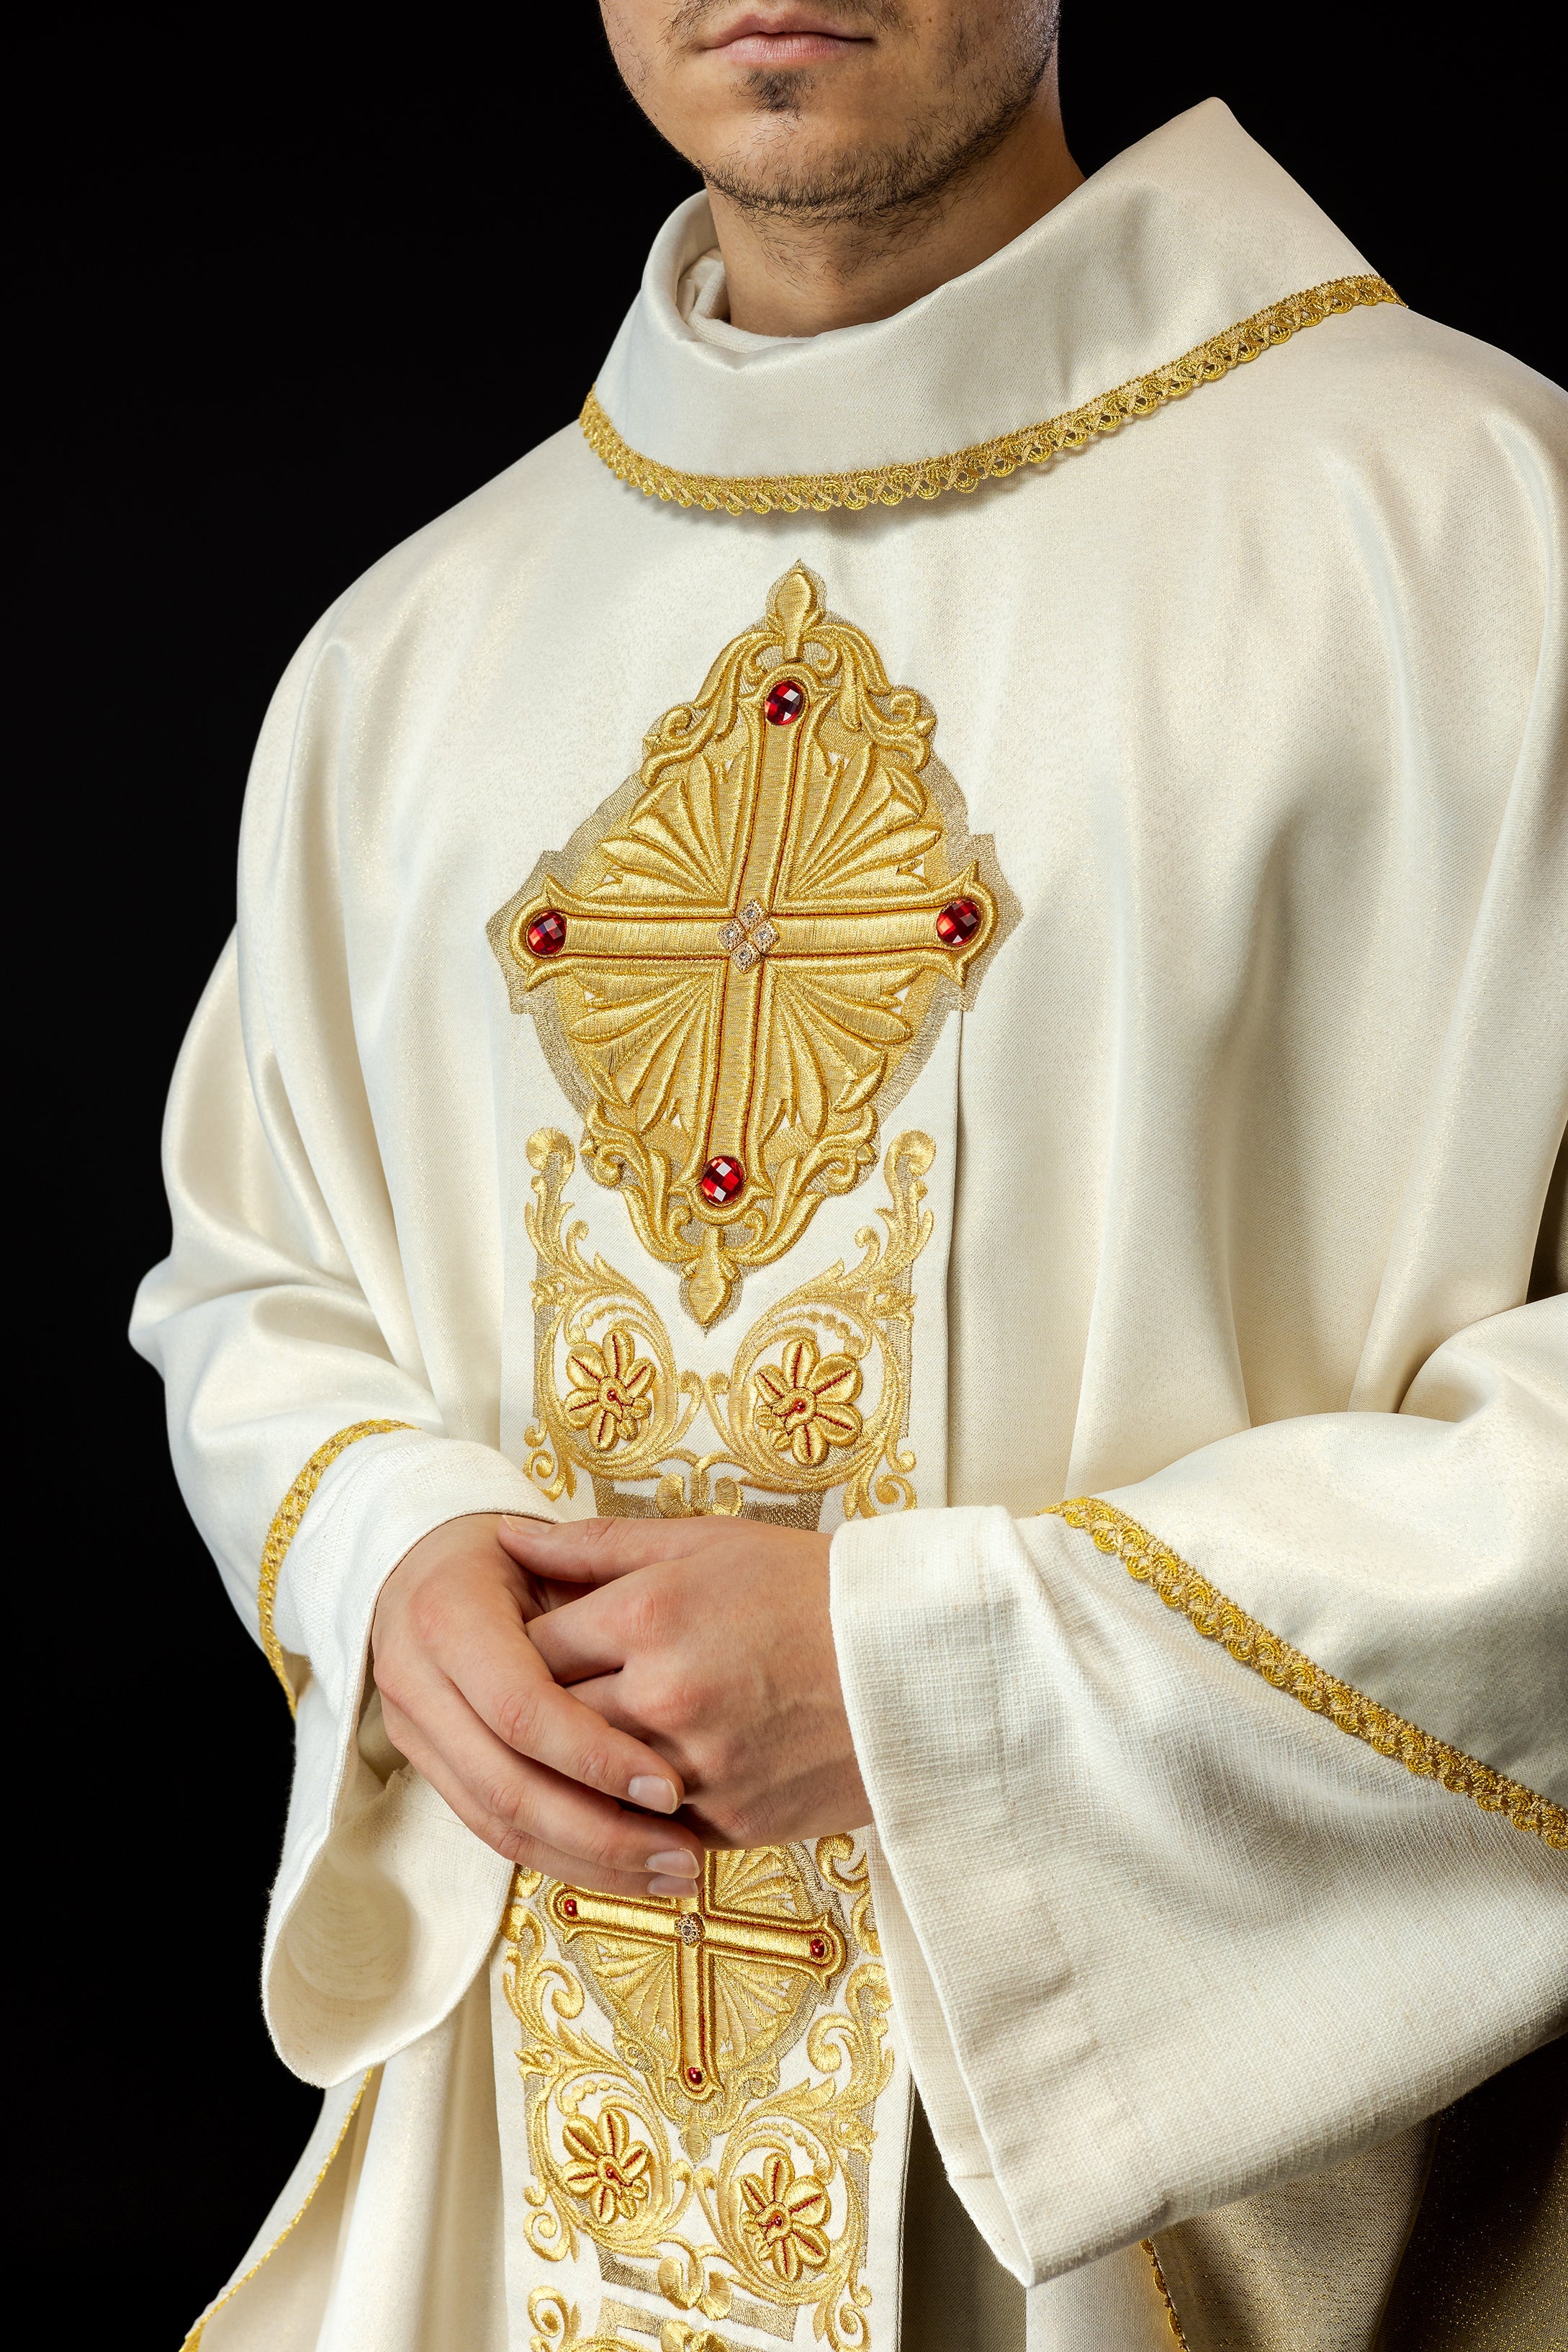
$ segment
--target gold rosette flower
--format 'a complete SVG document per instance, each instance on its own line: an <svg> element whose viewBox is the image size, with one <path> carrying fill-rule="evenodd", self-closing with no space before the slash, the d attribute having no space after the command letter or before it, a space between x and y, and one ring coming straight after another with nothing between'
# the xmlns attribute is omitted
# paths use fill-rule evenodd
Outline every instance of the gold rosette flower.
<svg viewBox="0 0 1568 2352"><path fill-rule="evenodd" d="M601 1344L580 1339L568 1350L566 1368L571 1391L563 1402L566 1417L574 1428L589 1431L591 1444L601 1453L632 1438L651 1415L654 1368L649 1360L637 1357L633 1339L623 1328L610 1328Z"/></svg>
<svg viewBox="0 0 1568 2352"><path fill-rule="evenodd" d="M758 2241L762 2257L780 2280L794 2283L805 2270L824 2268L831 2250L823 2225L829 2215L829 2197L815 2178L793 2179L786 2156L774 2152L767 2157L759 2175L743 2176L739 2183L746 2209L742 2217L747 2231Z"/></svg>
<svg viewBox="0 0 1568 2352"><path fill-rule="evenodd" d="M564 2168L564 2179L572 2194L586 2202L599 2224L632 2218L650 2194L648 2172L651 2158L648 2147L632 2137L631 2121L623 2110L607 2105L596 2123L581 2116L566 2125L563 2136L570 2160Z"/></svg>
<svg viewBox="0 0 1568 2352"><path fill-rule="evenodd" d="M836 1353L821 1358L811 1339L803 1336L789 1342L779 1367L762 1366L752 1375L758 1395L758 1423L777 1452L789 1452L800 1465L818 1467L827 1457L830 1448L848 1448L860 1441L862 1418L852 1403L862 1386L861 1368L849 1355Z"/></svg>

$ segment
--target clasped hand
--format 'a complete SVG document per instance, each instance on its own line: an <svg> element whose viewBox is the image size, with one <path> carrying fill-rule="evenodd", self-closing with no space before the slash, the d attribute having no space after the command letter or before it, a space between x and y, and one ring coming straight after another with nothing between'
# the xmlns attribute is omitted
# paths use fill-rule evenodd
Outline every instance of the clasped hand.
<svg viewBox="0 0 1568 2352"><path fill-rule="evenodd" d="M690 1894L705 1846L758 1846L859 1827L871 1818L843 1706L829 1614L829 1538L738 1519L539 1521L480 1515L449 1522L412 1549L382 1589L372 1630L372 1662L390 1739L471 1829L511 1862L612 1893Z"/></svg>

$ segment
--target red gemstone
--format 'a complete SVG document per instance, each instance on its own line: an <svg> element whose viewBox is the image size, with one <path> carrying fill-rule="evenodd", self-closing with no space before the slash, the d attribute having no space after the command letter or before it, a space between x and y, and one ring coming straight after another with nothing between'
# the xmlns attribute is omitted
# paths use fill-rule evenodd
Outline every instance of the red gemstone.
<svg viewBox="0 0 1568 2352"><path fill-rule="evenodd" d="M819 1960L824 1959L828 1954L829 1948L825 1938L819 1936L810 1938L810 1948L812 1958Z"/></svg>
<svg viewBox="0 0 1568 2352"><path fill-rule="evenodd" d="M713 1205L722 1205L736 1196L746 1183L744 1164L732 1156L721 1154L710 1160L703 1170L700 1180L700 1188L705 1198Z"/></svg>
<svg viewBox="0 0 1568 2352"><path fill-rule="evenodd" d="M972 900L961 898L951 902L939 912L936 919L936 926L940 941L948 948L960 947L968 941L979 927L982 919L981 910Z"/></svg>
<svg viewBox="0 0 1568 2352"><path fill-rule="evenodd" d="M577 1901L574 1897L569 1895L561 1897L560 1907L562 1912L566 1916L574 1917L578 1916L579 1907Z"/></svg>
<svg viewBox="0 0 1568 2352"><path fill-rule="evenodd" d="M805 694L800 686L792 679L785 678L777 682L768 693L764 707L766 719L770 725L780 726L792 724L805 706Z"/></svg>
<svg viewBox="0 0 1568 2352"><path fill-rule="evenodd" d="M538 957L552 956L560 950L566 942L567 924L565 917L556 909L547 908L526 928L526 941L531 952Z"/></svg>
<svg viewBox="0 0 1568 2352"><path fill-rule="evenodd" d="M703 2071L700 2067L694 2065L687 2067L685 2071L686 2078L692 2085L700 2085L704 2079Z"/></svg>

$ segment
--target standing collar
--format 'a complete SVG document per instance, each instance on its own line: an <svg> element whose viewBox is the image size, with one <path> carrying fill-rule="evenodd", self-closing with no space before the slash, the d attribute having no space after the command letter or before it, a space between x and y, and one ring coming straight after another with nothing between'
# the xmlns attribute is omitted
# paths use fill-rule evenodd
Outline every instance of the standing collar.
<svg viewBox="0 0 1568 2352"><path fill-rule="evenodd" d="M1005 247L888 319L803 338L716 337L682 315L681 278L716 242L706 195L677 208L655 238L641 287L583 414L584 432L612 470L658 496L734 509L869 504L961 488L1077 444L1210 377L1333 310L1396 297L1304 192L1243 131L1223 102L1210 99L1124 152ZM703 311L724 308L709 287Z"/></svg>

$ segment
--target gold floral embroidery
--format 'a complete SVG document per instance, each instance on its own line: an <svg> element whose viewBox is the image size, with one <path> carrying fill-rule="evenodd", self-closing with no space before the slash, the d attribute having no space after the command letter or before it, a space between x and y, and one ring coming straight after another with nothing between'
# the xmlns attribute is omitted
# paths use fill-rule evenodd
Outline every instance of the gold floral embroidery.
<svg viewBox="0 0 1568 2352"><path fill-rule="evenodd" d="M890 1204L879 1210L886 1238L866 1226L856 1234L862 1258L847 1271L841 1261L801 1284L759 1318L738 1344L729 1373L679 1370L669 1333L648 1295L600 1256L584 1252L585 1225L569 1223L565 1188L574 1160L566 1136L546 1128L528 1140L535 1198L525 1221L538 1257L535 1409L540 1418L526 1431L528 1474L551 1499L574 1494L579 1471L595 1479L601 1509L612 1509L627 1483L656 1477L655 1508L665 1517L740 1512L746 1494L794 1496L814 1510L830 1488L842 1485L845 1517L913 1506L915 1458L902 1443L909 1396L907 1349L915 1304L909 1274L934 1231L923 1178L936 1156L931 1138L912 1130L894 1139L883 1164ZM701 1412L717 1442L699 1451L685 1443ZM865 1401L866 1369L876 1369L875 1402ZM601 1404L608 1382L630 1403ZM820 1336L830 1332L837 1345L822 1353Z"/></svg>
<svg viewBox="0 0 1568 2352"><path fill-rule="evenodd" d="M886 1979L876 1956L865 1860L843 1836L820 1842L814 1861L802 1847L708 1855L701 1895L677 1901L606 1897L517 1872L505 1925L504 1996L518 2021L532 2178L525 2194L528 2242L547 2262L573 2258L586 2234L615 2278L711 2320L805 2306L828 2352L849 2352L869 2342L863 2267L873 2108L892 2073ZM579 2315L564 2298L541 2289L529 2300L537 2343L555 2348L578 2343ZM663 2340L676 2352L696 2352L706 2336L695 2324L666 2322ZM612 2027L612 2048L580 2025L590 1989ZM803 2042L808 2072L784 2085L783 2061ZM847 1927L839 1894L857 1898Z"/></svg>
<svg viewBox="0 0 1568 2352"><path fill-rule="evenodd" d="M797 2282L806 2270L820 2270L827 2264L831 2248L822 2224L829 2216L829 2200L815 2177L795 2178L786 2155L775 2150L766 2158L758 2174L740 2177L744 2227L758 2246L763 2259L781 2281Z"/></svg>
<svg viewBox="0 0 1568 2352"><path fill-rule="evenodd" d="M583 1160L597 1182L621 1190L639 1240L653 1258L680 1268L685 1303L705 1327L725 1310L745 1273L778 1260L799 1241L824 1197L852 1191L876 1160L879 1112L913 1076L947 1013L974 997L977 967L1003 934L1013 912L988 843L969 840L956 788L930 753L935 716L912 689L891 685L876 649L860 629L826 613L820 583L799 563L774 587L766 617L723 649L695 701L676 706L649 732L642 772L526 883L488 926L515 1009L535 1017L552 1067L585 1117Z"/></svg>
<svg viewBox="0 0 1568 2352"><path fill-rule="evenodd" d="M348 1448L364 1437L413 1428L413 1423L379 1419L361 1422L339 1431L313 1453L286 1494L271 1523L262 1552L258 1586L258 1622L263 1650L285 1694L292 1716L296 1710L296 1696L275 1630L274 1615L278 1580L283 1562L313 1496L325 1473Z"/></svg>
<svg viewBox="0 0 1568 2352"><path fill-rule="evenodd" d="M647 2145L632 2137L632 2124L624 2110L611 2105L603 2108L596 2123L580 2118L563 2127L564 2147L571 2160L565 2165L562 2178L572 2195L587 2204L594 2220L601 2224L631 2218L648 2199L651 2156Z"/></svg>
<svg viewBox="0 0 1568 2352"><path fill-rule="evenodd" d="M778 1453L789 1453L801 1466L818 1467L826 1460L830 1450L852 1447L862 1435L862 1418L852 1403L862 1386L861 1370L852 1358L841 1352L820 1358L815 1343L804 1335L788 1345L779 1367L760 1366L751 1376L758 1393L757 1423Z"/></svg>
<svg viewBox="0 0 1568 2352"><path fill-rule="evenodd" d="M1040 1515L1056 1515L1090 1535L1097 1549L1118 1557L1135 1580L1150 1584L1169 1608L1179 1611L1203 1637L1218 1641L1232 1656L1282 1691L1419 1777L1437 1778L1447 1789L1468 1797L1484 1810L1502 1812L1515 1829L1540 1835L1549 1847L1568 1847L1568 1810L1437 1738L1324 1670L1228 1600L1162 1541L1113 1505L1091 1496L1066 1501Z"/></svg>
<svg viewBox="0 0 1568 2352"><path fill-rule="evenodd" d="M633 1439L653 1412L651 1391L656 1376L653 1363L636 1357L634 1343L624 1328L612 1328L601 1346L581 1340L567 1353L566 1370L571 1391L563 1402L566 1419L573 1428L589 1432L595 1449L606 1453Z"/></svg>
<svg viewBox="0 0 1568 2352"><path fill-rule="evenodd" d="M753 477L712 476L674 468L637 453L622 438L591 390L580 414L580 425L592 451L613 474L647 496L730 515L892 506L915 496L927 500L949 491L967 493L1027 466L1043 465L1222 377L1301 331L1361 305L1403 304L1386 279L1361 273L1327 281L1268 306L1174 361L1068 413L943 457L841 472Z"/></svg>

